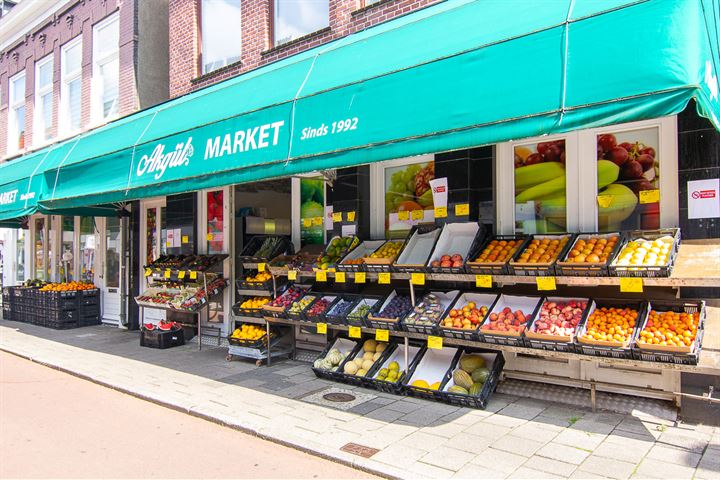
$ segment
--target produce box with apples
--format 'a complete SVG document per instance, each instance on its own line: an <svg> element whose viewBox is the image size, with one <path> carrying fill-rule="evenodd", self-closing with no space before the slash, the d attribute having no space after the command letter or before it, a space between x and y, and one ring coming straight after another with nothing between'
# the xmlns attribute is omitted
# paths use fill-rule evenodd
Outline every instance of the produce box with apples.
<svg viewBox="0 0 720 480"><path fill-rule="evenodd" d="M444 400L440 392L449 379L449 371L453 364L456 363L462 352L458 347L445 347L441 349L425 349L420 352L415 362L410 368L408 372L407 379L403 381L404 390L409 396L434 400Z"/></svg>
<svg viewBox="0 0 720 480"><path fill-rule="evenodd" d="M468 254L483 238L485 234L485 229L480 227L478 223L469 222L467 223L448 223L444 225L426 265L428 271L436 273L462 273L464 270L464 263L467 258Z"/></svg>
<svg viewBox="0 0 720 480"><path fill-rule="evenodd" d="M590 303L587 320L578 330L576 334L576 346L579 353L595 356L618 358L632 358L631 346L636 336L638 326L643 323L647 313L644 302L634 301L606 299L593 299Z"/></svg>
<svg viewBox="0 0 720 480"><path fill-rule="evenodd" d="M527 237L523 235L497 235L486 238L484 242L479 244L479 247L470 252L465 267L467 272L473 274L500 275L505 275L510 273L508 263L517 251L523 248L525 242Z"/></svg>
<svg viewBox="0 0 720 480"><path fill-rule="evenodd" d="M610 263L609 270L609 275L628 277L665 277L671 274L679 248L680 238L680 230L676 228L647 231L634 231L626 232L624 240L615 259Z"/></svg>
<svg viewBox="0 0 720 480"><path fill-rule="evenodd" d="M477 293L465 292L460 295L449 310L447 314L438 324L441 335L448 337L475 340L477 339L477 330L484 321L488 313L492 308L499 295L493 294Z"/></svg>
<svg viewBox="0 0 720 480"><path fill-rule="evenodd" d="M392 266L393 270L399 272L426 272L426 266L433 251L436 242L440 234L442 229L436 226L421 226L412 228L408 239Z"/></svg>
<svg viewBox="0 0 720 480"><path fill-rule="evenodd" d="M573 235L569 234L545 235L531 235L526 242L523 248L517 251L509 264L510 269L512 274L523 276L545 276L555 274L554 265L556 261L564 256L570 245Z"/></svg>
<svg viewBox="0 0 720 480"><path fill-rule="evenodd" d="M287 311L294 303L298 301L308 292L308 288L293 285L288 288L282 294L278 296L270 302L262 306L265 318L271 321L275 318L287 318Z"/></svg>
<svg viewBox="0 0 720 480"><path fill-rule="evenodd" d="M616 257L622 242L622 235L619 231L605 234L595 233L585 233L577 235L567 253L555 266L556 274L564 276L607 276L609 263Z"/></svg>
<svg viewBox="0 0 720 480"><path fill-rule="evenodd" d="M524 333L527 346L534 348L557 351L575 352L574 341L577 330L586 319L590 300L586 298L571 298L547 297L543 301L538 314Z"/></svg>
<svg viewBox="0 0 720 480"><path fill-rule="evenodd" d="M706 313L704 301L651 301L647 307L648 313L646 321L640 325L633 352L634 357L640 360L670 363L696 365L699 360L704 332Z"/></svg>
<svg viewBox="0 0 720 480"><path fill-rule="evenodd" d="M338 297L335 295L324 295L320 294L304 311L304 316L307 321L314 323L325 323L325 315L332 304Z"/></svg>
<svg viewBox="0 0 720 480"><path fill-rule="evenodd" d="M479 330L480 340L489 343L517 346L523 346L522 335L535 317L540 307L541 299L537 297L514 296L502 294L498 298Z"/></svg>

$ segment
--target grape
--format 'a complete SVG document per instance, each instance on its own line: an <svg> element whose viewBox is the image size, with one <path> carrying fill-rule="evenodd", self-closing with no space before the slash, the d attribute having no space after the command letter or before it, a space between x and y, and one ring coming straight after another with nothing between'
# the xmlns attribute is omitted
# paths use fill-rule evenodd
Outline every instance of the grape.
<svg viewBox="0 0 720 480"><path fill-rule="evenodd" d="M648 170L654 166L654 157L646 153L643 153L638 156L636 160L642 167L643 171L647 171Z"/></svg>
<svg viewBox="0 0 720 480"><path fill-rule="evenodd" d="M611 149L609 153L610 153L610 160L619 166L622 166L628 159L628 151L622 147L616 146Z"/></svg>
<svg viewBox="0 0 720 480"><path fill-rule="evenodd" d="M545 152L544 156L546 161L555 162L559 160L562 152L559 146L553 144L548 147Z"/></svg>
<svg viewBox="0 0 720 480"><path fill-rule="evenodd" d="M543 155L544 155L551 144L551 142L539 142L536 147L538 154ZM540 162L535 162L538 163Z"/></svg>
<svg viewBox="0 0 720 480"><path fill-rule="evenodd" d="M603 134L598 137L598 144L602 147L605 152L609 151L618 144L615 136L611 134Z"/></svg>
<svg viewBox="0 0 720 480"><path fill-rule="evenodd" d="M525 165L530 165L540 163L542 163L544 160L541 154L537 153L532 153L534 154L529 155L525 161Z"/></svg>
<svg viewBox="0 0 720 480"><path fill-rule="evenodd" d="M656 157L656 153L654 148L650 147L645 147L639 150L640 155L641 154L645 154L650 156L654 159Z"/></svg>
<svg viewBox="0 0 720 480"><path fill-rule="evenodd" d="M640 163L636 161L629 161L622 166L622 173L625 179L637 179L641 178L643 173L643 169Z"/></svg>

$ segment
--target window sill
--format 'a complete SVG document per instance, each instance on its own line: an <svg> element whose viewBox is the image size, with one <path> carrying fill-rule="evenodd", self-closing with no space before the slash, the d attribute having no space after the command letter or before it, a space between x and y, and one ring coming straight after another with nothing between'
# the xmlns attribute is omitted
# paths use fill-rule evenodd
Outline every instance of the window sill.
<svg viewBox="0 0 720 480"><path fill-rule="evenodd" d="M351 12L351 16L355 17L356 16L361 15L369 11L396 1L397 0L381 0L374 3L360 8Z"/></svg>
<svg viewBox="0 0 720 480"><path fill-rule="evenodd" d="M189 82L194 85L195 84L217 77L228 71L233 70L237 68L242 67L242 61L238 61L201 75L193 79Z"/></svg>
<svg viewBox="0 0 720 480"><path fill-rule="evenodd" d="M331 27L329 26L289 41L280 45L275 46L260 53L264 57L302 43L308 40L319 37L327 33L331 32Z"/></svg>

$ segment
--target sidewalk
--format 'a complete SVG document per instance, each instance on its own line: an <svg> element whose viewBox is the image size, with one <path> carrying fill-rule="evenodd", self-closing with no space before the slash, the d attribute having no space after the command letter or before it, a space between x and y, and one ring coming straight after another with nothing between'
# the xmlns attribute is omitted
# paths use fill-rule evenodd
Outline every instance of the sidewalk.
<svg viewBox="0 0 720 480"><path fill-rule="evenodd" d="M139 347L138 334L102 326L65 331L56 331L12 322L0 321L0 349L79 375L119 390L240 429L244 431L388 477L473 478L683 478L711 479L720 477L720 428L680 424L637 413L630 415L600 413L496 393L485 411L461 408L342 385L317 379L306 363L287 361L260 368L250 362L225 360L226 350L221 348L197 350L196 343L163 351ZM354 403L330 405L322 396L330 388L349 392L356 396ZM379 450L368 459L339 449L349 442Z"/></svg>

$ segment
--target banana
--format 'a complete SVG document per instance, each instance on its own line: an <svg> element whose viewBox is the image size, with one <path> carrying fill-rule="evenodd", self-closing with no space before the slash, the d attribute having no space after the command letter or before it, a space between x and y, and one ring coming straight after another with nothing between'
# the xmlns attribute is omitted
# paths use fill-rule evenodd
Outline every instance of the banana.
<svg viewBox="0 0 720 480"><path fill-rule="evenodd" d="M547 198L539 201L536 206L536 210L539 216L545 220L564 228L566 225L566 211L567 207L565 194L564 192L560 195Z"/></svg>
<svg viewBox="0 0 720 480"><path fill-rule="evenodd" d="M612 183L599 193L599 195L607 195L612 197L609 207L598 207L598 226L601 231L609 231L613 228L618 229L621 222L627 219L634 211L638 203L638 199L635 193L629 188L624 185L616 183Z"/></svg>
<svg viewBox="0 0 720 480"><path fill-rule="evenodd" d="M605 160L599 160L597 163L597 167L598 189L601 189L613 183L619 178L620 168L618 165L611 161Z"/></svg>
<svg viewBox="0 0 720 480"><path fill-rule="evenodd" d="M521 192L516 195L516 203L524 203L530 201L536 201L552 197L557 193L564 192L566 184L564 169L562 175L541 183L539 183ZM619 176L620 169L615 163L605 160L599 160L597 164L598 189L601 189L616 181ZM538 166L547 164L538 164L520 168L526 168Z"/></svg>
<svg viewBox="0 0 720 480"><path fill-rule="evenodd" d="M546 162L519 167L515 169L515 187L517 194L531 187L548 181L558 177L565 176L565 168L563 164L559 162Z"/></svg>

